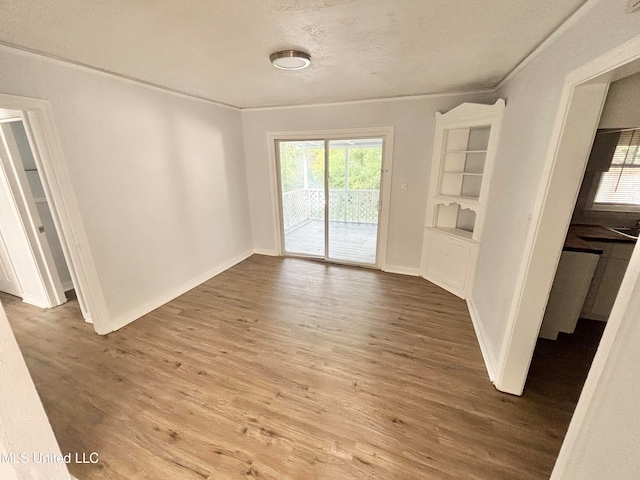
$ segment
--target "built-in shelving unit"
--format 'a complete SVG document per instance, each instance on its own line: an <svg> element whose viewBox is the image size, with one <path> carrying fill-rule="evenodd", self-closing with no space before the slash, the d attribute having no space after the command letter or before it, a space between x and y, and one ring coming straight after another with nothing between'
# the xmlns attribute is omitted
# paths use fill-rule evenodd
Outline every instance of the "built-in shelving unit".
<svg viewBox="0 0 640 480"><path fill-rule="evenodd" d="M499 100L493 105L486 105L465 103L445 114L437 113L434 148L425 229L422 266L423 276L463 298L470 287L479 245L492 162L505 105L504 100Z"/></svg>

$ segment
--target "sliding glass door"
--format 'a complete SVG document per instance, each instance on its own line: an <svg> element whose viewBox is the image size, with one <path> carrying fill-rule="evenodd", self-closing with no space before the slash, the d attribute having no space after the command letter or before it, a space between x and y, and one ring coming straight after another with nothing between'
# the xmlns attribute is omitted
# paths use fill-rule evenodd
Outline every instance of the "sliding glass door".
<svg viewBox="0 0 640 480"><path fill-rule="evenodd" d="M281 222L284 254L302 256L353 264L375 266L377 257L378 229L383 142L381 138L276 141L281 202Z"/></svg>

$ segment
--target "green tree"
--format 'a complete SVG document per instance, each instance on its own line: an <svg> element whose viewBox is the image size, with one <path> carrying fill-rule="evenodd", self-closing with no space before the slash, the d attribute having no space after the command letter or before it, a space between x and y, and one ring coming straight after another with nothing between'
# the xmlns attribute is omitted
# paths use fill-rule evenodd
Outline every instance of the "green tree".
<svg viewBox="0 0 640 480"><path fill-rule="evenodd" d="M304 164L303 151L300 146L293 142L282 142L279 144L280 162L280 166L281 180L283 193L299 189L304 187Z"/></svg>
<svg viewBox="0 0 640 480"><path fill-rule="evenodd" d="M324 148L312 148L307 150L308 162L308 180L309 188L314 189L324 189Z"/></svg>
<svg viewBox="0 0 640 480"><path fill-rule="evenodd" d="M349 189L356 190L378 190L380 187L380 180L382 161L382 147L358 147L349 149Z"/></svg>
<svg viewBox="0 0 640 480"><path fill-rule="evenodd" d="M348 189L355 190L376 190L380 188L380 176L382 160L382 147L334 147L329 150L329 189L345 189L346 163L348 156ZM305 147L296 142L281 142L280 147L280 161L281 177L283 192L293 191L304 187L304 163ZM307 161L307 173L308 187L314 189L324 189L324 147L306 147Z"/></svg>

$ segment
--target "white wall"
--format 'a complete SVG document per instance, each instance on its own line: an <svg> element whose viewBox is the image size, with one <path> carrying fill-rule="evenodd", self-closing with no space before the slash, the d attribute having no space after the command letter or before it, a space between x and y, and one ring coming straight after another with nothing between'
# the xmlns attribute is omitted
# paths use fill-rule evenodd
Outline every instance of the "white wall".
<svg viewBox="0 0 640 480"><path fill-rule="evenodd" d="M639 73L611 83L610 87L600 121L599 128L636 128L640 127L640 85L640 73Z"/></svg>
<svg viewBox="0 0 640 480"><path fill-rule="evenodd" d="M43 463L37 464L31 461L33 453L61 455L61 453L48 420L10 327L4 310L0 304L0 386L0 453L14 453L19 456L23 452L28 454L30 461L26 463L9 464L0 462L0 479L19 479L66 480L70 478L65 463Z"/></svg>
<svg viewBox="0 0 640 480"><path fill-rule="evenodd" d="M167 93L34 55L0 47L0 93L48 99L51 103L58 133L110 317L109 329L116 328L163 303L207 277L253 250L243 151L241 116L239 111Z"/></svg>
<svg viewBox="0 0 640 480"><path fill-rule="evenodd" d="M569 30L557 39L499 91L498 96L506 99L507 104L487 207L485 224L472 296L477 308L478 317L487 336L487 347L498 360L506 330L517 277L522 264L532 209L540 184L543 166L548 153L553 128L566 75L571 71L639 34L640 14L625 14L626 0L603 0L597 4Z"/></svg>
<svg viewBox="0 0 640 480"><path fill-rule="evenodd" d="M274 236L275 229L271 209L272 203L269 179L267 132L306 131L391 126L395 126L394 141L392 187L387 256L388 267L418 271L420 263L424 220L435 125L435 111L447 111L464 102L493 102L494 94L475 94L443 96L331 105L243 111L243 126L254 245L257 250L276 251ZM408 192L400 192L400 183L408 183Z"/></svg>

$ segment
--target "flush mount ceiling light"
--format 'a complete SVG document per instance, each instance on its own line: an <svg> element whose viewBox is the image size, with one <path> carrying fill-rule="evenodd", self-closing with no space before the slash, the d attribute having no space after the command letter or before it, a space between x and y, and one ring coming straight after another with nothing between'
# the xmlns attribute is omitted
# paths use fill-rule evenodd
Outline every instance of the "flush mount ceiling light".
<svg viewBox="0 0 640 480"><path fill-rule="evenodd" d="M303 69L309 66L311 62L311 57L308 53L295 50L284 50L282 51L275 52L270 55L270 62L277 68L287 70L298 70Z"/></svg>

